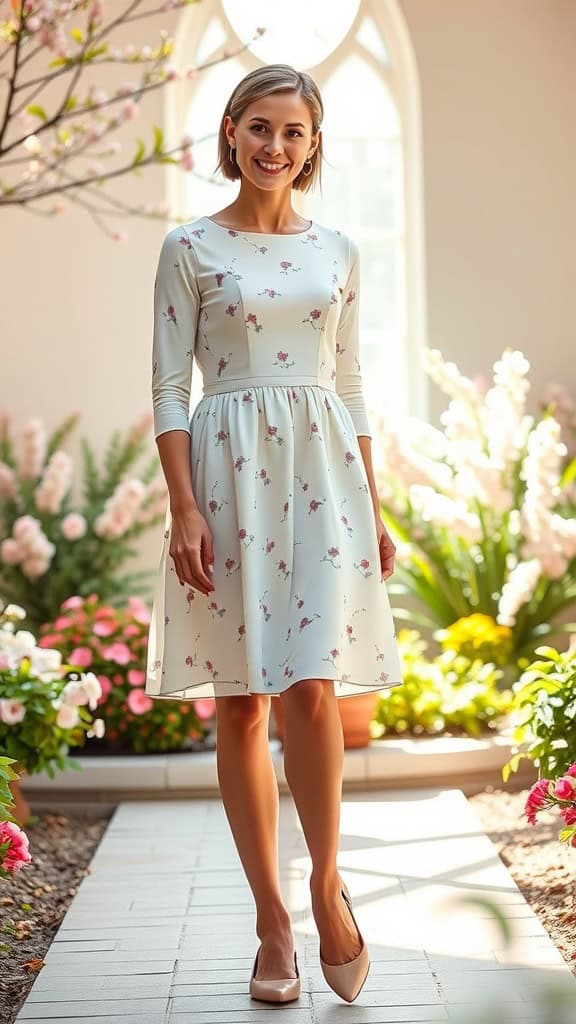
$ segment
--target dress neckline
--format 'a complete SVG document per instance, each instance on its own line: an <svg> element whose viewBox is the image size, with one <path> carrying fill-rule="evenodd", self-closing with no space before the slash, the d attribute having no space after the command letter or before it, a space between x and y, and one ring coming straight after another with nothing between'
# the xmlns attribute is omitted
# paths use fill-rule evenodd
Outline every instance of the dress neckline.
<svg viewBox="0 0 576 1024"><path fill-rule="evenodd" d="M313 219L305 230L300 232L280 233L267 233L227 227L218 223L208 216L200 218L205 221L208 221L216 227L227 232L233 232L239 234L257 235L263 237L276 237L280 238L297 237L308 234L314 228L314 223Z"/></svg>

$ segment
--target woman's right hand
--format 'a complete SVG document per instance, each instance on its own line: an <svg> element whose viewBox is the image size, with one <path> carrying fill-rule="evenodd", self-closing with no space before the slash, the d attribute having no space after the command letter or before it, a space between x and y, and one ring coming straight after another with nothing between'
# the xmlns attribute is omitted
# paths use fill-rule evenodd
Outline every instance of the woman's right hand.
<svg viewBox="0 0 576 1024"><path fill-rule="evenodd" d="M199 510L196 508L173 513L169 553L174 562L175 570L181 585L187 583L207 595L215 589L208 569L214 562L212 534L204 517Z"/></svg>

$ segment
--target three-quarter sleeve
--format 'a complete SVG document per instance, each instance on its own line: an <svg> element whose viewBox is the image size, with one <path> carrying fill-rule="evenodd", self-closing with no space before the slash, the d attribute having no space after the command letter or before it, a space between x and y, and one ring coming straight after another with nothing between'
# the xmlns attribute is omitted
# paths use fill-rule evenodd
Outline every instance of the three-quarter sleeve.
<svg viewBox="0 0 576 1024"><path fill-rule="evenodd" d="M154 287L154 301L152 389L155 437L170 430L181 429L190 433L189 412L195 342L200 305L200 297L193 253L189 239L182 228L173 228L164 238L159 256Z"/></svg>
<svg viewBox="0 0 576 1024"><path fill-rule="evenodd" d="M348 275L342 295L342 307L336 333L337 346L336 355L336 390L351 415L357 435L372 436L364 398L359 353L359 301L360 267L359 249L355 241L348 237L349 249Z"/></svg>

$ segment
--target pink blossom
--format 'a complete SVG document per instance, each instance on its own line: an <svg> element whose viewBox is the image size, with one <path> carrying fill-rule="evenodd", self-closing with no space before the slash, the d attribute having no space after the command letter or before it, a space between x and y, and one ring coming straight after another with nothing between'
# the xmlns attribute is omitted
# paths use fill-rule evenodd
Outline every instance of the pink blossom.
<svg viewBox="0 0 576 1024"><path fill-rule="evenodd" d="M57 630L66 629L73 625L72 619L66 616L60 616L55 620L54 625Z"/></svg>
<svg viewBox="0 0 576 1024"><path fill-rule="evenodd" d="M531 824L536 824L536 812L548 804L549 789L553 784L547 779L543 778L534 784L531 789L526 800L525 811L526 816Z"/></svg>
<svg viewBox="0 0 576 1024"><path fill-rule="evenodd" d="M38 647L47 647L51 649L64 641L64 637L59 633L46 633L46 635L40 638L37 644Z"/></svg>
<svg viewBox="0 0 576 1024"><path fill-rule="evenodd" d="M24 552L23 546L14 538L7 538L0 544L0 552L2 560L7 564L17 564L23 556Z"/></svg>
<svg viewBox="0 0 576 1024"><path fill-rule="evenodd" d="M194 703L194 708L199 719L209 719L213 716L215 709L215 699L213 698L198 699Z"/></svg>
<svg viewBox="0 0 576 1024"><path fill-rule="evenodd" d="M575 776L576 778L576 762L574 763L568 767L564 773L564 776Z"/></svg>
<svg viewBox="0 0 576 1024"><path fill-rule="evenodd" d="M87 526L85 517L77 513L70 513L61 521L61 532L65 539L72 541L79 539L86 534Z"/></svg>
<svg viewBox="0 0 576 1024"><path fill-rule="evenodd" d="M68 659L70 664L80 667L86 667L92 664L93 658L93 654L89 647L81 646L73 650Z"/></svg>
<svg viewBox="0 0 576 1024"><path fill-rule="evenodd" d="M84 600L81 596L75 595L65 600L60 606L61 610L65 610L78 608L83 606Z"/></svg>
<svg viewBox="0 0 576 1024"><path fill-rule="evenodd" d="M142 686L145 682L146 678L146 674L144 671L137 669L130 669L127 674L128 683L132 686Z"/></svg>
<svg viewBox="0 0 576 1024"><path fill-rule="evenodd" d="M103 701L114 686L108 676L99 674L98 673L97 677L100 683L102 692L98 703L104 702Z"/></svg>
<svg viewBox="0 0 576 1024"><path fill-rule="evenodd" d="M128 663L132 660L132 655L130 650L126 644L116 641L116 642L102 649L102 656L105 660L109 660L124 665Z"/></svg>
<svg viewBox="0 0 576 1024"><path fill-rule="evenodd" d="M572 800L574 797L576 782L573 782L571 778L561 777L563 778L558 779L555 785L555 795L561 800Z"/></svg>
<svg viewBox="0 0 576 1024"><path fill-rule="evenodd" d="M29 863L32 859L29 849L29 842L27 834L23 831L17 823L3 820L0 824L0 844L11 843L2 858L1 866L13 876L18 872L23 864Z"/></svg>
<svg viewBox="0 0 576 1024"><path fill-rule="evenodd" d="M78 710L76 705L64 703L59 707L56 719L56 723L59 728L66 729L74 728L78 724L79 718Z"/></svg>
<svg viewBox="0 0 576 1024"><path fill-rule="evenodd" d="M195 164L194 157L192 153L188 148L182 152L180 159L180 165L182 169L188 172L193 171Z"/></svg>
<svg viewBox="0 0 576 1024"><path fill-rule="evenodd" d="M576 824L576 806L571 806L569 807L561 808L560 811L562 817L564 821L567 826L571 826Z"/></svg>
<svg viewBox="0 0 576 1024"><path fill-rule="evenodd" d="M0 699L0 720L6 724L11 725L19 723L24 719L26 712L24 702L15 698Z"/></svg>
<svg viewBox="0 0 576 1024"><path fill-rule="evenodd" d="M105 637L112 635L116 630L116 625L108 621L100 621L94 623L93 627L93 631L95 635Z"/></svg>
<svg viewBox="0 0 576 1024"><path fill-rule="evenodd" d="M129 624L123 628L123 635L128 638L138 636L140 632L139 628L133 624Z"/></svg>
<svg viewBox="0 0 576 1024"><path fill-rule="evenodd" d="M153 706L153 700L145 694L144 690L140 689L133 689L128 693L127 700L128 707L134 714L138 715L143 714L150 710Z"/></svg>

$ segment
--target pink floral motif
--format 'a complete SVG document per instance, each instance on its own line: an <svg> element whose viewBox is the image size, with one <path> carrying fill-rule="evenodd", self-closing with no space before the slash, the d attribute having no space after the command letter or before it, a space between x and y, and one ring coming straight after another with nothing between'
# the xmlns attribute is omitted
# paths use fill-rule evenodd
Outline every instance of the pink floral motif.
<svg viewBox="0 0 576 1024"><path fill-rule="evenodd" d="M274 440L281 446L284 442L284 438L277 434L278 428L277 426L269 425L267 428L266 440Z"/></svg>
<svg viewBox="0 0 576 1024"><path fill-rule="evenodd" d="M303 319L301 323L311 323L315 328L316 326L315 321L319 320L322 314L320 309L316 308L311 310L309 316ZM323 331L325 329L325 325L320 326L320 331Z"/></svg>
<svg viewBox="0 0 576 1024"><path fill-rule="evenodd" d="M352 625L348 624L346 626L346 635L349 642L350 643L354 642L358 639L353 634L353 629Z"/></svg>
<svg viewBox="0 0 576 1024"><path fill-rule="evenodd" d="M346 305L351 305L355 300L356 296L356 292L352 290L348 293L345 302Z"/></svg>
<svg viewBox="0 0 576 1024"><path fill-rule="evenodd" d="M264 618L266 622L271 618L271 614L268 609L268 606L264 602L264 598L268 592L267 589L262 596L260 600L259 605L263 613Z"/></svg>
<svg viewBox="0 0 576 1024"><path fill-rule="evenodd" d="M373 575L373 571L369 569L370 562L366 559L362 559L359 563L353 562L354 565L362 575L366 578Z"/></svg>
<svg viewBox="0 0 576 1024"><path fill-rule="evenodd" d="M296 473L295 477L299 482L301 486L303 491L307 491L309 486L308 482L304 482L302 481L302 477Z"/></svg>
<svg viewBox="0 0 576 1024"><path fill-rule="evenodd" d="M211 674L212 679L216 679L218 675L218 671L214 667L214 663L210 660L206 660L204 664L204 668Z"/></svg>
<svg viewBox="0 0 576 1024"><path fill-rule="evenodd" d="M245 548L246 548L253 542L254 538L254 534L248 535L246 529L242 528L239 530L238 537L239 541L243 543ZM243 542L247 541L247 543Z"/></svg>
<svg viewBox="0 0 576 1024"><path fill-rule="evenodd" d="M208 603L208 608L214 618L215 614L222 618L227 610L223 607L219 608L217 601L213 600Z"/></svg>
<svg viewBox="0 0 576 1024"><path fill-rule="evenodd" d="M240 570L240 564L233 558L230 557L225 560L226 574L228 577L234 572Z"/></svg>
<svg viewBox="0 0 576 1024"><path fill-rule="evenodd" d="M253 403L254 399L252 393L253 392L248 391L243 394L242 401L244 403Z"/></svg>
<svg viewBox="0 0 576 1024"><path fill-rule="evenodd" d="M269 554L271 550L273 550L275 546L275 539L269 540L268 537L265 545L266 546L262 549L265 550L265 554Z"/></svg>
<svg viewBox="0 0 576 1024"><path fill-rule="evenodd" d="M280 520L280 522L284 522L286 521L289 509L289 501L285 501L283 507L283 514Z"/></svg>
<svg viewBox="0 0 576 1024"><path fill-rule="evenodd" d="M224 429L219 429L215 435L216 441L216 445L220 445L226 440L228 439L229 435Z"/></svg>
<svg viewBox="0 0 576 1024"><path fill-rule="evenodd" d="M281 268L280 273L287 276L289 272L298 272L302 269L299 267L295 267L291 261L282 260L284 261L280 261L280 266Z"/></svg>
<svg viewBox="0 0 576 1024"><path fill-rule="evenodd" d="M290 574L290 570L287 568L287 564L285 560L282 559L277 562L278 573L282 575L284 579L287 579Z"/></svg>
<svg viewBox="0 0 576 1024"><path fill-rule="evenodd" d="M328 561L336 568L341 568L341 565L337 565L333 560L338 557L340 553L338 547L333 546L328 549L326 554L322 557L321 561Z"/></svg>
<svg viewBox="0 0 576 1024"><path fill-rule="evenodd" d="M225 359L224 356L221 356L218 361L218 367L217 374L218 378L220 378L223 370L228 366L232 356L231 351L228 355L228 359Z"/></svg>
<svg viewBox="0 0 576 1024"><path fill-rule="evenodd" d="M273 365L283 366L283 368L287 368L295 365L295 361L287 362L288 356L290 354L281 350L277 354L277 358Z"/></svg>
<svg viewBox="0 0 576 1024"><path fill-rule="evenodd" d="M348 467L355 461L356 457L351 451L346 451L344 458L345 465Z"/></svg>
<svg viewBox="0 0 576 1024"><path fill-rule="evenodd" d="M239 456L234 463L234 468L240 472L242 469L243 465L250 461L243 456Z"/></svg>
<svg viewBox="0 0 576 1024"><path fill-rule="evenodd" d="M271 483L271 479L268 475L266 468L261 468L256 474L256 479L260 478L266 486Z"/></svg>
<svg viewBox="0 0 576 1024"><path fill-rule="evenodd" d="M233 304L231 303L226 307L225 311L225 315L233 317L240 305L240 303Z"/></svg>
<svg viewBox="0 0 576 1024"><path fill-rule="evenodd" d="M380 682L385 683L389 680L390 676L391 675L387 672L381 672L377 677L377 681Z"/></svg>
<svg viewBox="0 0 576 1024"><path fill-rule="evenodd" d="M272 288L266 288L257 294L261 295L265 295L271 298L281 297L283 293L280 292Z"/></svg>
<svg viewBox="0 0 576 1024"><path fill-rule="evenodd" d="M237 273L229 267L227 267L224 272L218 271L215 275L217 286L220 288L225 277L230 276L235 280L242 280L242 275Z"/></svg>
<svg viewBox="0 0 576 1024"><path fill-rule="evenodd" d="M309 508L308 515L312 512L317 510L321 505L325 503L325 498L320 501L316 499L312 499L309 503Z"/></svg>
<svg viewBox="0 0 576 1024"><path fill-rule="evenodd" d="M188 655L185 660L185 664L190 667L196 667L197 665L197 655L195 654L193 655Z"/></svg>
<svg viewBox="0 0 576 1024"><path fill-rule="evenodd" d="M313 614L312 618L305 616L300 620L299 624L299 628L300 634L306 626L312 624L313 620L322 617L317 613Z"/></svg>
<svg viewBox="0 0 576 1024"><path fill-rule="evenodd" d="M192 602L196 599L196 592L193 587L188 587L186 594L187 608L187 614L190 614Z"/></svg>
<svg viewBox="0 0 576 1024"><path fill-rule="evenodd" d="M162 316L169 322L173 322L177 327L177 321L175 309L173 305L169 305L166 311L162 311Z"/></svg>
<svg viewBox="0 0 576 1024"><path fill-rule="evenodd" d="M248 313L245 318L245 322L248 328L253 325L253 330L257 333L263 330L263 325L258 322L257 315L253 313Z"/></svg>
<svg viewBox="0 0 576 1024"><path fill-rule="evenodd" d="M246 634L246 629L245 624L241 624L238 628L238 643Z"/></svg>
<svg viewBox="0 0 576 1024"><path fill-rule="evenodd" d="M222 509L223 505L228 504L228 500L224 499L217 501L214 496L214 492L216 488L219 484L219 481L215 481L214 485L212 487L211 492L212 496L208 503L208 508L210 512L214 515L218 511Z"/></svg>

